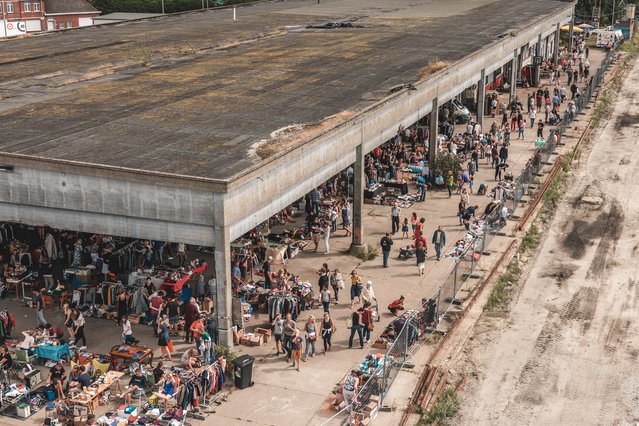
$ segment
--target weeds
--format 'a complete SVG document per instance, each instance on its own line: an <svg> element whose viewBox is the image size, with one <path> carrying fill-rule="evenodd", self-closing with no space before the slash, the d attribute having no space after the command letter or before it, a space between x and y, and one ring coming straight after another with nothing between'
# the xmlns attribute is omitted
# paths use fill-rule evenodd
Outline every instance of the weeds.
<svg viewBox="0 0 639 426"><path fill-rule="evenodd" d="M449 424L448 420L454 416L459 411L459 403L457 395L453 388L447 388L439 397L436 402L432 407L427 416L421 418L417 425L429 425L436 424L439 426L445 426Z"/></svg>
<svg viewBox="0 0 639 426"><path fill-rule="evenodd" d="M539 245L541 241L541 235L539 229L537 225L533 224L522 240L518 251L522 254L526 253L531 252L536 249Z"/></svg>
<svg viewBox="0 0 639 426"><path fill-rule="evenodd" d="M234 373L233 366L233 361L237 358L237 354L230 348L226 346L222 345L215 345L215 352L218 357L222 357L226 359L226 365L225 372L227 375L231 375Z"/></svg>
<svg viewBox="0 0 639 426"><path fill-rule="evenodd" d="M372 246L367 246L366 250L363 251L359 254L359 258L363 260L364 261L372 260L378 256L379 252L379 251L378 247Z"/></svg>
<svg viewBox="0 0 639 426"><path fill-rule="evenodd" d="M507 290L511 285L519 281L522 272L517 259L513 259L508 265L505 272L501 274L490 295L485 307L488 310L493 310L505 307L509 300L509 293Z"/></svg>
<svg viewBox="0 0 639 426"><path fill-rule="evenodd" d="M133 47L129 52L129 58L130 60L143 66L150 66L152 58L152 53L150 49L144 45L140 45L137 47Z"/></svg>

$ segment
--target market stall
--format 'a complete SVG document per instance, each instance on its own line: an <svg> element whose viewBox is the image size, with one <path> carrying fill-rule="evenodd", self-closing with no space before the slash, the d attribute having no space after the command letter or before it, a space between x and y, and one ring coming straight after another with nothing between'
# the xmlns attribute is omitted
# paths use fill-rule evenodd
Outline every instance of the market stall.
<svg viewBox="0 0 639 426"><path fill-rule="evenodd" d="M35 355L41 358L50 360L54 361L58 361L64 358L70 359L71 355L71 352L68 344L58 344L58 342L51 342L49 343L42 343L35 347Z"/></svg>
<svg viewBox="0 0 639 426"><path fill-rule="evenodd" d="M161 289L173 291L173 293L179 292L186 283L195 275L203 272L208 269L208 263L196 260L193 265L187 268L180 268L170 274L166 280L162 283Z"/></svg>
<svg viewBox="0 0 639 426"><path fill-rule="evenodd" d="M153 365L153 350L146 347L136 346L125 344L113 346L110 352L111 362L110 369L117 371L121 371L128 367L133 361L140 364L147 363L151 366Z"/></svg>
<svg viewBox="0 0 639 426"><path fill-rule="evenodd" d="M84 389L80 392L73 395L69 400L69 404L85 407L89 413L93 413L102 399L103 403L108 401L108 394L111 388L115 386L118 393L122 392L120 384L120 380L124 374L123 372L114 371L110 371L95 380L92 384Z"/></svg>

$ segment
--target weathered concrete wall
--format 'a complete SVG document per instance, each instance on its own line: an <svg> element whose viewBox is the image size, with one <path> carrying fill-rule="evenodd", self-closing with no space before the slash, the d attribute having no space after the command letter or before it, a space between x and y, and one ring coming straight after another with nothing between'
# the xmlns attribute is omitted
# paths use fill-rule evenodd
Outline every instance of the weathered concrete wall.
<svg viewBox="0 0 639 426"><path fill-rule="evenodd" d="M188 241L192 243L211 245L213 240L213 211L214 195L210 192L130 182L119 180L18 167L11 172L0 174L3 183L0 187L0 219L35 224L47 224L54 227L90 232L97 232L141 238L155 238L170 241Z"/></svg>
<svg viewBox="0 0 639 426"><path fill-rule="evenodd" d="M486 49L455 64L416 84L416 90L405 90L370 108L348 122L338 126L310 143L292 150L276 159L267 167L246 176L231 184L229 192L226 196L226 223L230 224L230 238L235 239L326 180L353 163L356 145L362 143L367 153L393 136L400 125L409 126L430 112L433 99L437 98L441 104L451 99L480 79L482 68L488 74L512 59L514 50L549 34L556 29L556 25L570 19L572 5L566 4L566 10L536 23L516 34L506 36Z"/></svg>

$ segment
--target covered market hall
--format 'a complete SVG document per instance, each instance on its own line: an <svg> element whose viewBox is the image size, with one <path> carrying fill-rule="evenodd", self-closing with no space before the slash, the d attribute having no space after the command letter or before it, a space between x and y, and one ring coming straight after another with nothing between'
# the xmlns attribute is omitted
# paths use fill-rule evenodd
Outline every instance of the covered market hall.
<svg viewBox="0 0 639 426"><path fill-rule="evenodd" d="M260 2L236 9L236 15L226 8L147 19L120 25L105 25L4 42L0 62L0 173L0 222L42 228L42 240L51 229L118 237L116 250L138 240L171 242L176 259L182 246L200 247L214 278L219 342L232 347L231 243L251 232L319 186L353 166L345 187L352 185L352 242L354 252L364 245L365 156L397 134L398 129L425 122L427 157L434 160L438 147L438 116L444 104L470 91L473 110L484 111L486 86L494 83L497 76L510 82L511 97L523 70L536 58L556 58L561 26L572 23L574 2L513 0L444 2L392 0L321 1L292 0L284 2ZM201 269L202 262L188 266Z"/></svg>

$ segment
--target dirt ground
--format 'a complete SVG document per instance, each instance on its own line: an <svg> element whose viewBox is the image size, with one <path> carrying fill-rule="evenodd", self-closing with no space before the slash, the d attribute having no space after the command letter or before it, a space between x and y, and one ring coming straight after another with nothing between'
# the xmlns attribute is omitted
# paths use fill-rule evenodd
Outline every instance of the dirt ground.
<svg viewBox="0 0 639 426"><path fill-rule="evenodd" d="M569 180L566 196L548 229L535 259L529 259L528 273L507 313L485 313L479 321L464 350L460 351L451 362L452 368L469 374L470 378L460 396L460 410L451 424L547 425L634 424L639 421L639 375L636 369L639 352L639 326L635 318L639 303L639 287L636 256L639 252L639 209L637 177L639 118L635 111L639 103L639 75L633 73L638 69L636 60L615 102L612 116L598 137L594 137L592 149L587 159L582 158Z"/></svg>

